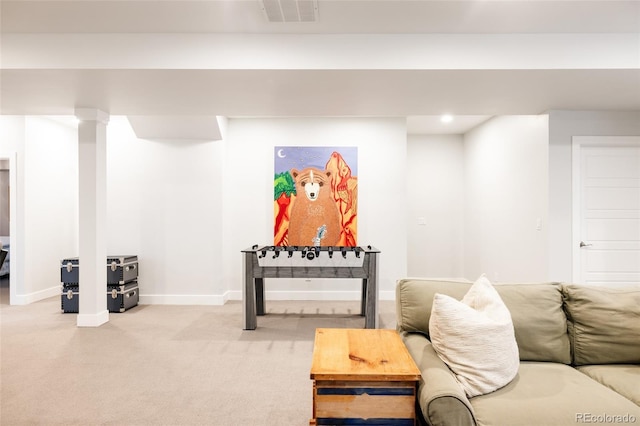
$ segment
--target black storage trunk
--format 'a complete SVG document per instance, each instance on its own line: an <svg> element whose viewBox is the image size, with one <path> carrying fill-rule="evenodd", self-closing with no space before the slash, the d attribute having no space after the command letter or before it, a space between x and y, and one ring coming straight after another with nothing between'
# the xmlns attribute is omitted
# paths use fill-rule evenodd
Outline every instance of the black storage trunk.
<svg viewBox="0 0 640 426"><path fill-rule="evenodd" d="M79 313L79 288L78 284L62 284L61 304L61 308L63 313Z"/></svg>
<svg viewBox="0 0 640 426"><path fill-rule="evenodd" d="M138 256L124 255L122 256L108 256L106 264L107 280L107 307L110 312L123 312L137 305L139 300L138 281ZM72 257L61 260L61 279L62 285L61 308L64 313L79 313L79 257Z"/></svg>
<svg viewBox="0 0 640 426"><path fill-rule="evenodd" d="M138 275L138 260L137 256L127 255L122 256L108 256L106 265L107 275L107 285L117 285L126 283L137 279ZM61 283L79 283L79 261L78 257L62 259L61 264Z"/></svg>
<svg viewBox="0 0 640 426"><path fill-rule="evenodd" d="M79 261L77 256L73 258L66 258L61 261L61 282L65 284L78 284L79 280Z"/></svg>
<svg viewBox="0 0 640 426"><path fill-rule="evenodd" d="M121 285L113 285L107 286L107 309L112 313L121 313L137 305L139 301L139 293L137 280ZM79 313L79 286L76 284L62 284L61 307L63 313Z"/></svg>
<svg viewBox="0 0 640 426"><path fill-rule="evenodd" d="M124 284L137 279L138 275L138 260L137 256L128 255L126 256L108 256L107 261L107 285Z"/></svg>
<svg viewBox="0 0 640 426"><path fill-rule="evenodd" d="M139 293L137 281L132 281L125 284L117 285L107 285L107 307L110 312L123 312L137 305L139 300Z"/></svg>

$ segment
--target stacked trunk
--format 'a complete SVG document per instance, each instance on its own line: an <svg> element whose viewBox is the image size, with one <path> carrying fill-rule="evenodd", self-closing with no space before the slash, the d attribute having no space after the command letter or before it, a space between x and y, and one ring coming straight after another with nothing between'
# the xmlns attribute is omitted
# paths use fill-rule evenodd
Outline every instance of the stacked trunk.
<svg viewBox="0 0 640 426"><path fill-rule="evenodd" d="M108 312L122 312L137 305L139 300L138 281L138 261L137 256L108 256L106 265L107 279L106 297ZM79 294L80 290L79 275L79 259L75 257L61 260L61 279L62 285L61 306L63 313L79 313Z"/></svg>

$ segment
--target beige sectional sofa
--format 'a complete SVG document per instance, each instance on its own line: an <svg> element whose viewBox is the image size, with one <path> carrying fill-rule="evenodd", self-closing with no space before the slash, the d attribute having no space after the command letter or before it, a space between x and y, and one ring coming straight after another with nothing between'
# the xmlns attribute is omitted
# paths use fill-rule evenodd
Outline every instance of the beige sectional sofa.
<svg viewBox="0 0 640 426"><path fill-rule="evenodd" d="M640 425L640 286L612 289L554 283L528 284L501 284L493 285L511 313L520 359L517 376L507 385L491 393L468 398L451 371L435 352L429 340L429 320L434 293L445 294L460 300L470 288L471 283L455 281L416 279L401 279L396 285L397 328L422 374L417 396L418 412L422 414L420 421L430 425L511 426L562 426L580 424L621 424Z"/></svg>

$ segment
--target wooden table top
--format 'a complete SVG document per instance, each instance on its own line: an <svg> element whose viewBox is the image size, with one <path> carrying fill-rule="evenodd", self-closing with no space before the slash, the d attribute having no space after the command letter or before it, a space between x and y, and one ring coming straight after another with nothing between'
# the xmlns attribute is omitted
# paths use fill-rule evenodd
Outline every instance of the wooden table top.
<svg viewBox="0 0 640 426"><path fill-rule="evenodd" d="M316 328L313 357L310 377L315 380L366 381L417 381L420 377L420 372L407 350L399 335L395 330L387 329L356 329Z"/></svg>

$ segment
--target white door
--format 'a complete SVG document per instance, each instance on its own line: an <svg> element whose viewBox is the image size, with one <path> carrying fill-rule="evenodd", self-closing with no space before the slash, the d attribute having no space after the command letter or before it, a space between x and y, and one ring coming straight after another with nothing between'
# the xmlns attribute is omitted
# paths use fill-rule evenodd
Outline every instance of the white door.
<svg viewBox="0 0 640 426"><path fill-rule="evenodd" d="M629 138L611 137L607 138L575 137L574 145L574 223L574 281L582 284L608 286L631 284L640 284L640 138L635 137ZM575 170L576 164L579 170Z"/></svg>

